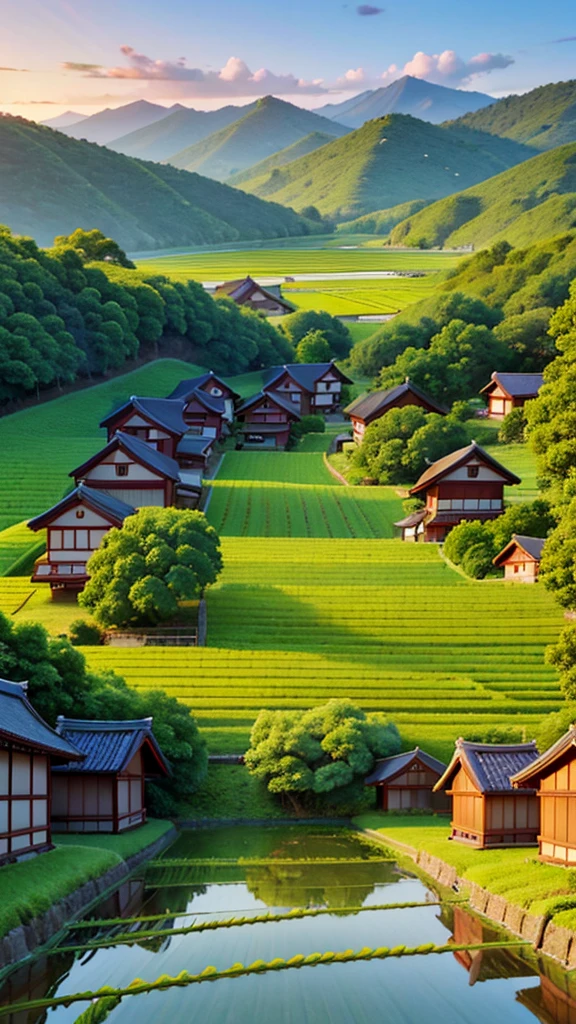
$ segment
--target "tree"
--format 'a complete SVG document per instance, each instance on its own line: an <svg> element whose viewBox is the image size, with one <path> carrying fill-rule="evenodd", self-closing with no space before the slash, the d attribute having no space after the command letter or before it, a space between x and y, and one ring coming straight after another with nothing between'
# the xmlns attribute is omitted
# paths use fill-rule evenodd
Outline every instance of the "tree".
<svg viewBox="0 0 576 1024"><path fill-rule="evenodd" d="M525 439L526 421L524 410L521 406L513 409L506 415L498 432L498 441L503 444L519 443L523 443Z"/></svg>
<svg viewBox="0 0 576 1024"><path fill-rule="evenodd" d="M410 405L392 409L367 427L362 444L352 458L356 466L367 469L370 476L376 478L381 484L414 482L421 474L428 464L469 443L469 435L466 427L455 419L437 414L426 414L421 407Z"/></svg>
<svg viewBox="0 0 576 1024"><path fill-rule="evenodd" d="M546 662L554 666L559 672L561 689L567 699L572 702L576 701L576 626L572 624L562 629L557 642L546 649ZM570 725L575 720L571 719Z"/></svg>
<svg viewBox="0 0 576 1024"><path fill-rule="evenodd" d="M321 330L314 330L305 335L298 344L296 350L296 355L299 363L316 363L329 362L332 357L330 346L326 336Z"/></svg>
<svg viewBox="0 0 576 1024"><path fill-rule="evenodd" d="M348 329L343 322L326 312L311 310L302 310L289 315L283 318L280 330L295 348L303 338L312 331L321 331L327 339L333 358L346 358L352 346L352 338Z"/></svg>
<svg viewBox="0 0 576 1024"><path fill-rule="evenodd" d="M510 505L503 514L492 520L484 522L478 520L464 521L451 530L444 543L444 550L447 557L456 564L461 566L466 573L474 578L483 578L492 568L492 560L509 542L514 534L529 536L546 537L555 524L554 518L547 502L537 498L534 502Z"/></svg>
<svg viewBox="0 0 576 1024"><path fill-rule="evenodd" d="M135 515L127 518L121 529L113 529L105 536L99 548L90 558L87 568L90 579L79 598L81 606L91 611L102 626L120 626L153 624L173 618L177 613L181 602L197 598L209 584L214 583L222 567L218 536L203 513L197 511L150 507L142 509Z"/></svg>
<svg viewBox="0 0 576 1024"><path fill-rule="evenodd" d="M576 498L563 507L559 522L549 536L542 552L540 567L540 574L545 587L552 591L556 599L562 607L572 609L576 608Z"/></svg>
<svg viewBox="0 0 576 1024"><path fill-rule="evenodd" d="M83 262L104 261L116 264L131 269L135 269L135 265L126 255L116 241L106 237L99 229L86 230L79 228L68 236L57 236L54 241L54 247L59 248L71 247L79 251Z"/></svg>
<svg viewBox="0 0 576 1024"><path fill-rule="evenodd" d="M372 770L375 758L399 753L401 745L399 733L395 726L377 715L368 715L346 698L329 700L326 704L307 711L260 711L251 732L250 747L244 758L250 774L265 781L270 792L287 798L298 812L305 806L340 803L351 804L362 795L364 777Z"/></svg>
<svg viewBox="0 0 576 1024"><path fill-rule="evenodd" d="M478 520L464 520L450 531L444 542L443 549L448 559L460 566L476 579L484 576L491 565L491 561L495 554L494 540L487 524ZM472 558L468 560L468 564L465 569L464 562L469 551L473 552Z"/></svg>
<svg viewBox="0 0 576 1024"><path fill-rule="evenodd" d="M508 316L493 329L497 339L505 344L509 351L515 355L514 369L523 372L541 372L554 357L556 353L554 342L549 333L550 320L554 310L550 307L542 307L535 309L531 309L519 314Z"/></svg>
<svg viewBox="0 0 576 1024"><path fill-rule="evenodd" d="M460 421L450 416L444 416L435 413L427 414L425 424L414 432L407 444L404 459L410 479L417 479L425 470L429 464L469 444L470 438L468 428Z"/></svg>

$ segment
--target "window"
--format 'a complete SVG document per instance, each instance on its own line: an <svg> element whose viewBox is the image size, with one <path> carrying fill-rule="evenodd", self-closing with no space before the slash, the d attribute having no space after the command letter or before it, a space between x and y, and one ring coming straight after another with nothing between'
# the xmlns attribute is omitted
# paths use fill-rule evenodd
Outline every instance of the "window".
<svg viewBox="0 0 576 1024"><path fill-rule="evenodd" d="M116 472L116 476L120 477L124 477L128 476L128 472L129 468L128 464L117 464L115 468Z"/></svg>
<svg viewBox="0 0 576 1024"><path fill-rule="evenodd" d="M467 474L469 478L477 478L479 473L479 465L469 465L467 468Z"/></svg>
<svg viewBox="0 0 576 1024"><path fill-rule="evenodd" d="M519 567L516 563L514 566L514 573L518 573L519 571Z"/></svg>
<svg viewBox="0 0 576 1024"><path fill-rule="evenodd" d="M223 393L221 389L217 387L212 387L211 390L211 394L214 396L218 397L222 396Z"/></svg>
<svg viewBox="0 0 576 1024"><path fill-rule="evenodd" d="M85 515L85 513L84 509L80 508L76 510L76 518L79 519L83 519Z"/></svg>

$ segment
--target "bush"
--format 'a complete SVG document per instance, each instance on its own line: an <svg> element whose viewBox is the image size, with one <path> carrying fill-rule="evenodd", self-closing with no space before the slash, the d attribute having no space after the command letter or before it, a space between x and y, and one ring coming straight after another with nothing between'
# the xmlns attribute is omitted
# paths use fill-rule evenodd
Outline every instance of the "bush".
<svg viewBox="0 0 576 1024"><path fill-rule="evenodd" d="M299 362L304 364L309 363L316 363L329 362L332 357L329 342L324 332L317 330L312 330L301 339L296 348L296 355Z"/></svg>
<svg viewBox="0 0 576 1024"><path fill-rule="evenodd" d="M284 317L279 329L295 349L303 338L311 332L320 331L327 341L334 358L346 358L352 346L352 338L348 329L343 322L326 312L310 310L302 310Z"/></svg>
<svg viewBox="0 0 576 1024"><path fill-rule="evenodd" d="M403 483L417 480L428 464L467 444L470 436L464 426L455 419L432 413L426 414L421 407L409 405L400 408L392 409L368 426L362 444L353 455L354 466L365 469L382 484Z"/></svg>
<svg viewBox="0 0 576 1024"><path fill-rule="evenodd" d="M309 433L324 433L326 429L325 420L321 415L313 414L309 414L301 417L301 419L292 425L291 432L294 438L298 439Z"/></svg>
<svg viewBox="0 0 576 1024"><path fill-rule="evenodd" d="M102 645L104 641L104 631L97 625L82 619L78 619L71 623L69 630L69 639L73 646L83 646Z"/></svg>
<svg viewBox="0 0 576 1024"><path fill-rule="evenodd" d="M511 410L504 419L498 433L498 441L504 444L524 442L525 438L526 420L523 408L516 408Z"/></svg>
<svg viewBox="0 0 576 1024"><path fill-rule="evenodd" d="M466 552L460 565L466 574L475 579L483 579L492 568L492 549L490 545L480 542L471 546Z"/></svg>

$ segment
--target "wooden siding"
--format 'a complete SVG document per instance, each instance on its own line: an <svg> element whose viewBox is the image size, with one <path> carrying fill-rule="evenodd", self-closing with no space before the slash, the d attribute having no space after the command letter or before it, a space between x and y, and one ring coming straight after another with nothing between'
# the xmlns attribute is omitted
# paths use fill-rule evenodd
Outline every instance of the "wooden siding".
<svg viewBox="0 0 576 1024"><path fill-rule="evenodd" d="M569 865L576 865L576 751L571 747L571 759L558 767L541 780L539 792L541 825L539 838L540 854L543 860Z"/></svg>
<svg viewBox="0 0 576 1024"><path fill-rule="evenodd" d="M136 827L146 821L144 768L141 751L138 751L124 771L114 774L91 772L53 772L52 828L54 832L110 832L115 833Z"/></svg>
<svg viewBox="0 0 576 1024"><path fill-rule="evenodd" d="M0 751L0 862L50 845L50 776L48 756L27 750L23 744L10 744L5 741Z"/></svg>
<svg viewBox="0 0 576 1024"><path fill-rule="evenodd" d="M447 791L452 798L452 839L483 848L498 846L531 845L536 843L539 826L539 810L536 794L512 791L508 793L481 793L464 767L460 767L454 777L452 789Z"/></svg>

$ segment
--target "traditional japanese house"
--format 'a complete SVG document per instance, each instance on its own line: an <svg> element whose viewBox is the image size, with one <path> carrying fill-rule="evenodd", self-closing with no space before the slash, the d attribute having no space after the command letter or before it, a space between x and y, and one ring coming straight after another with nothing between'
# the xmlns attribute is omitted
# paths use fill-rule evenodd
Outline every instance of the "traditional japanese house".
<svg viewBox="0 0 576 1024"><path fill-rule="evenodd" d="M376 808L383 811L396 810L406 810L415 808L442 811L450 811L450 799L443 793L433 793L433 787L446 769L446 765L417 747L414 750L378 760L373 771L365 780L365 785L375 787Z"/></svg>
<svg viewBox="0 0 576 1024"><path fill-rule="evenodd" d="M425 499L425 508L396 523L404 539L421 539L428 542L442 542L453 526L464 520L492 520L503 513L504 485L520 484L520 479L508 470L473 441L471 444L444 457L429 466L409 493Z"/></svg>
<svg viewBox="0 0 576 1024"><path fill-rule="evenodd" d="M268 393L278 394L291 403L300 414L329 413L340 404L342 384L349 384L353 382L332 362L327 363L309 364L287 364L281 367L273 367L266 372L263 390Z"/></svg>
<svg viewBox="0 0 576 1024"><path fill-rule="evenodd" d="M90 721L70 719L60 716L57 721L57 733L85 756L80 765L73 761L52 770L52 827L54 832L119 832L139 826L146 822L145 782L146 778L162 778L170 774L170 770L153 734L151 718L132 721Z"/></svg>
<svg viewBox="0 0 576 1024"><path fill-rule="evenodd" d="M504 576L505 580L528 583L534 583L538 579L542 550L545 542L544 538L539 538L520 535L513 535L511 541L493 558L493 564L498 567L504 568Z"/></svg>
<svg viewBox="0 0 576 1024"><path fill-rule="evenodd" d="M526 401L536 398L543 382L543 375L539 373L503 373L493 372L489 383L479 393L486 395L488 403L488 415L493 418L502 419L513 409L523 407Z"/></svg>
<svg viewBox="0 0 576 1024"><path fill-rule="evenodd" d="M84 756L76 747L46 724L27 699L23 685L0 679L0 864L51 848L50 806L51 802L50 765L64 762L74 764L81 762Z"/></svg>
<svg viewBox="0 0 576 1024"><path fill-rule="evenodd" d="M517 771L512 777L512 786L521 788L532 787L536 788L540 809L540 828L538 838L540 859L547 862L576 866L576 726L572 725L568 732L539 757Z"/></svg>
<svg viewBox="0 0 576 1024"><path fill-rule="evenodd" d="M224 406L223 419L230 424L234 418L234 406L241 396L225 381L213 372L213 370L197 377L181 381L169 396L169 400L180 400L186 403L193 402L195 392L200 391L214 399L223 400ZM194 410L189 411L185 407L184 418L189 422Z"/></svg>
<svg viewBox="0 0 576 1024"><path fill-rule="evenodd" d="M255 448L284 448L289 438L291 425L300 419L300 414L284 395L273 393L260 392L242 404L237 411L239 445Z"/></svg>
<svg viewBox="0 0 576 1024"><path fill-rule="evenodd" d="M198 435L193 435L187 434L180 441L176 450L176 459L182 470L198 470L201 476L207 467L213 449L214 439Z"/></svg>
<svg viewBox="0 0 576 1024"><path fill-rule="evenodd" d="M458 739L452 760L434 787L435 792L445 791L452 801L451 839L480 848L535 845L539 829L539 811L535 788L531 785L513 788L510 778L533 763L538 757L535 741L524 744L484 744L470 742Z"/></svg>
<svg viewBox="0 0 576 1024"><path fill-rule="evenodd" d="M360 444L363 439L366 427L392 409L399 408L409 405L414 405L421 408L427 413L447 414L447 410L413 384L407 377L405 382L389 389L372 392L358 398L344 409L345 414L349 416L352 424L354 440Z"/></svg>
<svg viewBox="0 0 576 1024"><path fill-rule="evenodd" d="M265 288L260 285L249 276L247 278L225 282L214 290L214 298L229 298L239 305L244 306L256 312L260 312L267 316L284 315L294 312L295 307L284 299L281 294L280 286L274 286Z"/></svg>
<svg viewBox="0 0 576 1024"><path fill-rule="evenodd" d="M146 506L166 507L175 504L178 485L182 483L179 466L176 461L160 452L143 440L118 431L103 449L70 473L77 485L83 483L93 489L102 490L135 508Z"/></svg>
<svg viewBox="0 0 576 1024"><path fill-rule="evenodd" d="M136 437L149 444L164 455L175 458L178 445L181 439L189 431L183 415L185 406L183 401L132 396L129 400L100 422L100 427L107 429L109 442L117 431Z"/></svg>
<svg viewBox="0 0 576 1024"><path fill-rule="evenodd" d="M88 577L86 569L87 562L111 527L120 527L127 516L134 514L135 509L114 495L80 484L52 508L29 521L28 527L35 532L41 529L47 529L47 553L36 561L31 582L49 583L53 597L83 589Z"/></svg>

